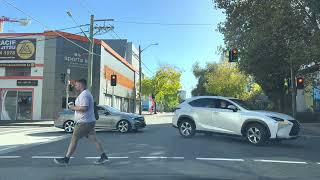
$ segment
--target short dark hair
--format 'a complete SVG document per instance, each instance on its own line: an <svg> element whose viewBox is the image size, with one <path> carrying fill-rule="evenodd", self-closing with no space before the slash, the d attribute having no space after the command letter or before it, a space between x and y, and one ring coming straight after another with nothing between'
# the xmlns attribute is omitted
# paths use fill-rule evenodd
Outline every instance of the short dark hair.
<svg viewBox="0 0 320 180"><path fill-rule="evenodd" d="M80 80L76 80L76 82L80 83L86 87L87 85L87 81L84 79L78 79Z"/></svg>

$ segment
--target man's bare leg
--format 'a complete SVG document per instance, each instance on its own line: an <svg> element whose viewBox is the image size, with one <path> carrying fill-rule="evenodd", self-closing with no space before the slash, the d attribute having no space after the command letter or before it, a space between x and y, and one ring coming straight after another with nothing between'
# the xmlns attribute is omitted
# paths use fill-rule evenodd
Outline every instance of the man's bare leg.
<svg viewBox="0 0 320 180"><path fill-rule="evenodd" d="M66 152L66 157L69 158L72 156L76 149L78 142L78 138L73 135L70 142L67 153Z"/></svg>

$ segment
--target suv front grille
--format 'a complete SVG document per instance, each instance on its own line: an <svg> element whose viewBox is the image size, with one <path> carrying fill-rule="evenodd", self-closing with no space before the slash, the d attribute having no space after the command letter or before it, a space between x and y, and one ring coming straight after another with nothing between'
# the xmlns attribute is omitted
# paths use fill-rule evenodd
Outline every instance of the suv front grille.
<svg viewBox="0 0 320 180"><path fill-rule="evenodd" d="M288 120L293 123L293 126L289 134L291 136L297 136L299 134L300 130L300 125L298 121L294 120Z"/></svg>

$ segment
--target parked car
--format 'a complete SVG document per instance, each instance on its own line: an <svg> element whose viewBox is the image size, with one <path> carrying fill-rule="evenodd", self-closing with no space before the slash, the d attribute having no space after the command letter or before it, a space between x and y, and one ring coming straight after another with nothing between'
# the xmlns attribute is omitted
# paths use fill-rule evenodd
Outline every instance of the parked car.
<svg viewBox="0 0 320 180"><path fill-rule="evenodd" d="M299 137L300 123L292 117L285 114L273 112L252 110L247 103L239 99L214 96L203 96L199 97L194 97L187 100L178 106L172 121L174 127L178 128L181 135L188 138L194 136L196 132L203 132L208 134L213 133L218 133L241 136L245 137L252 144L257 145L261 145L270 140L274 140L279 141L285 139L293 139Z"/></svg>
<svg viewBox="0 0 320 180"><path fill-rule="evenodd" d="M122 133L126 133L132 131L136 131L140 129L143 129L146 125L144 117L136 114L122 112L115 108L105 105L98 105L98 110L99 118L96 122L96 129L113 130L117 130ZM59 113L58 117L55 121L54 123L55 127L64 129L66 133L72 133L75 124L74 115L74 111L67 109Z"/></svg>

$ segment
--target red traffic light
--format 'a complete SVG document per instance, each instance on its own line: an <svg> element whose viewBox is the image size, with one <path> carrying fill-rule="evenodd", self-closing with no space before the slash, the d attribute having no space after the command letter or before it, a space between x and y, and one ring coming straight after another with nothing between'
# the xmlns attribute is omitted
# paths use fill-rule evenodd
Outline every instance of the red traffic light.
<svg viewBox="0 0 320 180"><path fill-rule="evenodd" d="M304 89L304 78L300 77L298 78L297 79L297 89Z"/></svg>
<svg viewBox="0 0 320 180"><path fill-rule="evenodd" d="M111 75L111 86L116 86L117 84L117 75Z"/></svg>

